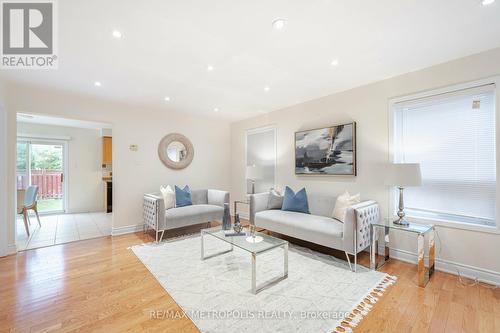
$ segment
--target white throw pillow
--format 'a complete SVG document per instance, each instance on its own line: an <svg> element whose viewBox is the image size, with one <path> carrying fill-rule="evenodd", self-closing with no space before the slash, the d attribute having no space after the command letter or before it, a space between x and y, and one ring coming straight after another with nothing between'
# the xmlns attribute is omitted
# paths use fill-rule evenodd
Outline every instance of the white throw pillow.
<svg viewBox="0 0 500 333"><path fill-rule="evenodd" d="M283 201L283 197L280 192L275 189L271 188L269 192L269 195L267 209L281 209L282 207Z"/></svg>
<svg viewBox="0 0 500 333"><path fill-rule="evenodd" d="M171 186L169 185L165 186L161 186L160 189L161 193L162 193L165 205L165 209L175 208L175 192Z"/></svg>
<svg viewBox="0 0 500 333"><path fill-rule="evenodd" d="M342 195L338 196L336 202L332 215L333 218L338 220L343 223L345 219L347 209L351 206L355 204L360 202L360 195L359 193L353 196L351 196L346 190Z"/></svg>

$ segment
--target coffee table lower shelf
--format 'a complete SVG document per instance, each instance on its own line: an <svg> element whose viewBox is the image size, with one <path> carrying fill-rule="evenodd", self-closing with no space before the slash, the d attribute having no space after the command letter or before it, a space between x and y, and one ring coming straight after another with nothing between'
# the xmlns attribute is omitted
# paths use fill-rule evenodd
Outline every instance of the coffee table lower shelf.
<svg viewBox="0 0 500 333"><path fill-rule="evenodd" d="M217 256L228 253L233 251L235 246L245 251L250 253L251 257L252 270L251 283L251 290L253 294L255 294L287 278L288 276L288 242L262 233L257 233L258 236L262 237L262 241L259 243L246 242L246 236L225 236L224 231L220 230L220 227L201 230L201 260L205 260ZM257 269L257 258L258 254L262 254L277 248L283 248L283 275L267 281L259 286L258 287L256 281ZM207 255L205 252L205 235L209 235L222 241L230 245L229 249Z"/></svg>

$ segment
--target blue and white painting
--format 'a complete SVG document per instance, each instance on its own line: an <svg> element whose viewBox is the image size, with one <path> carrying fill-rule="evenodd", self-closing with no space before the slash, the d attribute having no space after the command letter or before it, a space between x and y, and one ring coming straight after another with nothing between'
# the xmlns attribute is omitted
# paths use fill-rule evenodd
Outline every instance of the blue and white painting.
<svg viewBox="0 0 500 333"><path fill-rule="evenodd" d="M355 127L355 122L326 128L303 131L295 133L295 173L301 175L313 174L336 175L356 175Z"/></svg>

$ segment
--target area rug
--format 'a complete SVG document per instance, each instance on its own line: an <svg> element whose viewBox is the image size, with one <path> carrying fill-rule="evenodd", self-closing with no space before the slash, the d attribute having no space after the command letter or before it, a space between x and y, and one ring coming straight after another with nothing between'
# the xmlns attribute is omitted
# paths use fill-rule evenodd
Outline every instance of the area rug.
<svg viewBox="0 0 500 333"><path fill-rule="evenodd" d="M351 272L346 261L301 247L290 245L288 278L274 284L255 295L251 293L251 254L235 247L234 251L204 260L200 259L200 235L155 244L151 243L135 246L131 248L136 255L177 303L183 311L174 311L170 309L150 309L151 320L174 320L185 316L190 318L201 332L350 332L370 310L389 285L395 283L395 277L359 266L357 273ZM276 249L257 256L257 285L279 276L283 271L283 249ZM227 243L206 235L205 240L206 254L214 253L229 248Z"/></svg>

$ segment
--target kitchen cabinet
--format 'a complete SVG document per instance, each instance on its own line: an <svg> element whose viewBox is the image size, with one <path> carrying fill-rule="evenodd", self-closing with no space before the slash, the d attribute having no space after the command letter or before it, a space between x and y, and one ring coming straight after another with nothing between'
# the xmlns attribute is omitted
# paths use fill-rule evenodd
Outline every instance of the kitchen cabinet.
<svg viewBox="0 0 500 333"><path fill-rule="evenodd" d="M102 139L102 147L103 145L102 153L103 151L102 164L105 165L111 165L112 163L112 137L106 136L105 135Z"/></svg>

